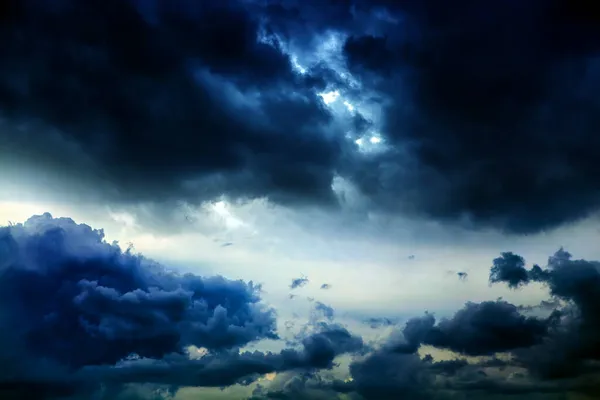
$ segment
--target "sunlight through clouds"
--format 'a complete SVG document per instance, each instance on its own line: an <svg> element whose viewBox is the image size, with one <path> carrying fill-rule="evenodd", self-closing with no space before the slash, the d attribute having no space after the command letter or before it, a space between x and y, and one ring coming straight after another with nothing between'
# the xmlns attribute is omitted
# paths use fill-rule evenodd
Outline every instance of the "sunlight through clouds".
<svg viewBox="0 0 600 400"><path fill-rule="evenodd" d="M336 101L340 97L340 93L336 89L336 91L327 92L323 93L319 93L319 95L327 105L328 105Z"/></svg>
<svg viewBox="0 0 600 400"><path fill-rule="evenodd" d="M226 400L307 399L364 400L405 399L440 400L506 399L559 400L599 392L600 333L600 235L599 76L600 27L588 2L468 2L367 0L87 1L20 0L0 7L0 320L5 328L0 335L0 398L54 400Z"/></svg>

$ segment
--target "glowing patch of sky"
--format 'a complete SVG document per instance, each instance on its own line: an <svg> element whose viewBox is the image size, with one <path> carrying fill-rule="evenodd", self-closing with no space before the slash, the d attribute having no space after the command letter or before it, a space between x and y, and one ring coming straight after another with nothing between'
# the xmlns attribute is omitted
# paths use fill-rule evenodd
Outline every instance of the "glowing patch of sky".
<svg viewBox="0 0 600 400"><path fill-rule="evenodd" d="M69 216L98 228L106 228L107 241L119 240L123 243L133 242L135 250L165 263L184 267L188 271L207 275L218 273L233 279L244 279L264 283L265 299L284 313L310 307L306 298L312 297L336 308L340 316L348 312L366 315L375 312L379 315L420 313L425 310L454 311L466 300L481 301L503 296L508 300L520 304L534 304L548 296L544 290L532 287L526 291L512 292L501 286L488 287L488 267L498 252L510 249L524 256L531 262L542 262L562 243L578 257L600 259L600 254L588 245L600 238L595 222L550 236L545 235L515 240L493 236L486 239L480 232L471 239L447 230L436 239L433 231L422 232L420 240L411 233L401 234L381 230L383 226L371 228L367 222L363 230L367 236L374 232L369 240L353 229L339 230L340 222L327 215L304 213L300 215L284 209L269 207L261 202L241 206L220 202L209 204L204 209L220 223L229 226L257 225L262 232L251 241L241 242L223 249L214 240L215 231L171 233L167 231L149 233L128 215L107 210L104 216L92 215L75 205L10 202L0 202L0 219L4 225L9 221L20 222L32 215L48 211L57 216ZM302 274L307 275L311 283L298 291L299 297L293 301L288 299L290 281ZM469 280L463 282L457 279L456 271L469 272ZM410 230L417 229L409 221L399 222L397 226ZM326 291L319 289L322 283L333 284L333 289ZM312 226L312 230L303 229L304 224ZM416 259L408 259L411 254L416 254ZM473 240L482 240L475 247ZM463 251L466 247L477 250Z"/></svg>
<svg viewBox="0 0 600 400"><path fill-rule="evenodd" d="M292 56L291 58L292 64L295 70L301 74L305 74L306 72L306 68L299 64L298 59L296 56Z"/></svg>
<svg viewBox="0 0 600 400"><path fill-rule="evenodd" d="M221 218L227 228L234 229L245 226L244 222L234 216L230 210L230 206L224 201L218 201L212 205L212 210L215 214Z"/></svg>
<svg viewBox="0 0 600 400"><path fill-rule="evenodd" d="M319 93L319 95L327 105L328 105L336 101L340 96L340 95L339 91L335 90L335 91L326 92L322 93Z"/></svg>
<svg viewBox="0 0 600 400"><path fill-rule="evenodd" d="M371 133L358 138L354 142L358 147L360 151L366 152L383 151L386 149L385 144L383 140L379 134L375 133Z"/></svg>

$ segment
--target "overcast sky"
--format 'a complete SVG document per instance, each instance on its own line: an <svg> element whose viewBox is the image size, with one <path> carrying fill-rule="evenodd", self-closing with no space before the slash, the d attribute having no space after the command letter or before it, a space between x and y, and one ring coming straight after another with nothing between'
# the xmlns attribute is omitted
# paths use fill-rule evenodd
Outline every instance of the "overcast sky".
<svg viewBox="0 0 600 400"><path fill-rule="evenodd" d="M600 21L581 3L561 1L460 1L178 0L8 1L0 7L0 318L8 333L0 335L0 398L81 399L352 399L592 399L600 394L600 261L600 154Z"/></svg>

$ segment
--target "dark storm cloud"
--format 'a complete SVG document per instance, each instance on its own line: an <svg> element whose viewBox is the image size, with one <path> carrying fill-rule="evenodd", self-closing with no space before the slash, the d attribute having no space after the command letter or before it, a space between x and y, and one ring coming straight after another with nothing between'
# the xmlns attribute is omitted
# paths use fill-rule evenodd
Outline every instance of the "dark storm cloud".
<svg viewBox="0 0 600 400"><path fill-rule="evenodd" d="M493 265L490 271L490 277L489 279L491 283L506 282L509 287L514 289L529 282L529 274L525 268L525 260L521 257L510 252L505 252L500 255L502 256L493 260Z"/></svg>
<svg viewBox="0 0 600 400"><path fill-rule="evenodd" d="M211 355L195 360L179 355L165 357L161 360L137 360L120 362L118 368L92 367L84 369L81 374L87 377L101 376L106 382L127 383L156 383L179 386L200 386L223 387L238 383L245 384L251 383L259 376L267 373L301 369L317 369L332 368L334 358L341 354L359 351L363 345L362 340L341 327L329 327L307 337L302 342L302 350L286 349L278 353L265 353L260 351Z"/></svg>
<svg viewBox="0 0 600 400"><path fill-rule="evenodd" d="M390 210L402 210L444 220L459 220L465 216L472 224L497 227L512 232L534 232L580 218L597 209L600 197L597 130L600 125L600 110L596 95L600 87L600 24L590 2L542 1L495 1L491 2L426 0L418 2L375 1L372 6L383 5L396 20L369 34L354 33L345 41L344 50L349 68L362 79L363 85L381 96L384 107L383 135L394 150L365 158L362 163L352 165L349 173L368 195ZM380 173L372 172L375 165Z"/></svg>
<svg viewBox="0 0 600 400"><path fill-rule="evenodd" d="M489 301L480 303L468 303L451 318L443 319L436 324L436 318L430 314L410 319L405 325L403 332L403 340L393 345L393 351L400 353L415 353L421 344L425 344L473 356L490 355L525 347L529 347L540 342L548 331L549 321L521 315L517 307L504 301Z"/></svg>
<svg viewBox="0 0 600 400"><path fill-rule="evenodd" d="M427 400L528 398L551 399L564 399L566 394L577 394L596 398L600 392L598 381L600 354L600 310L600 263L596 261L576 260L562 248L548 259L547 267L536 266L527 270L524 258L508 251L494 260L492 268L492 283L504 282L514 289L532 282L541 282L548 288L550 298L536 307L517 306L502 300L467 303L451 317L439 321L431 314L409 319L400 331L396 331L379 347L370 346L361 354L356 355L350 364L350 379L342 381L331 378L293 380L296 384L287 391L278 389L257 391L255 398L301 398L309 393L327 394L330 398L335 398L334 394L349 394L353 398L369 400L406 398ZM457 354L455 359L437 360L429 355L419 356L423 345L450 350ZM546 317L531 317L520 312L533 310L545 311ZM477 356L477 359L468 359L462 356Z"/></svg>
<svg viewBox="0 0 600 400"><path fill-rule="evenodd" d="M217 351L237 347L262 338L276 338L274 312L260 303L259 287L242 281L231 281L221 277L204 278L190 274L180 275L169 272L156 263L103 241L103 232L74 222L67 218L54 219L48 214L31 218L23 224L0 228L0 317L4 326L11 326L11 332L2 336L0 356L7 361L1 367L3 387L20 382L9 379L12 374L25 382L29 376L19 377L18 373L21 368L29 375L31 368L26 366L45 359L66 369L94 365L111 365L132 354L157 359L171 353L183 353L186 346L193 345ZM61 386L51 380L47 388L59 390ZM26 356L38 361L27 361ZM17 349L24 349L21 355Z"/></svg>
<svg viewBox="0 0 600 400"><path fill-rule="evenodd" d="M547 332L549 323L550 322L532 317L526 317L520 314L517 307L504 301L489 301L480 303L468 303L451 318L441 320L436 326L432 325L435 320L431 315L426 320L428 329L421 328L415 332L405 330L405 335L410 342L414 343L418 342L441 348L445 348L468 355L491 355L495 353L513 350L518 348L529 347L540 342ZM411 328L412 320L407 323L407 328ZM418 325L423 326L423 322Z"/></svg>
<svg viewBox="0 0 600 400"><path fill-rule="evenodd" d="M290 60L276 40L266 43L258 40L261 34L260 15L251 14L240 2L149 1L145 2L108 0L46 2L9 0L4 6L0 31L0 110L5 120L17 128L2 130L0 139L7 151L20 155L22 161L71 176L80 172L96 178L92 183L114 200L204 200L225 194L246 198L268 195L272 200L287 203L310 199L321 203L331 201L331 180L340 145L330 126L331 116L313 88L312 77L293 73Z"/></svg>
<svg viewBox="0 0 600 400"><path fill-rule="evenodd" d="M78 224L67 218L54 219L48 214L31 218L22 225L2 228L0 239L2 244L1 261L2 274L0 279L2 318L23 337L28 347L36 353L75 367L92 364L111 364L132 353L145 357L159 357L170 352L181 352L186 345L218 349L244 345L260 338L275 338L274 313L259 302L259 287L240 281L232 281L219 277L203 278L189 274L179 276L165 271L161 266L103 241L103 232Z"/></svg>
<svg viewBox="0 0 600 400"><path fill-rule="evenodd" d="M548 277L548 272L541 269L538 265L534 265L530 271L525 268L525 261L522 257L511 252L505 252L500 255L502 256L493 260L493 265L490 270L490 283L498 283L502 282L507 283L508 287L512 289L516 289L523 285L525 285L532 281L545 281Z"/></svg>
<svg viewBox="0 0 600 400"><path fill-rule="evenodd" d="M314 321L293 346L277 352L239 351L241 346L259 339L276 338L274 312L260 303L259 287L239 281L176 274L145 258L103 241L103 233L65 218L55 219L46 214L0 230L0 317L3 325L12 327L0 333L0 395L10 399L36 395L40 399L93 398L102 390L106 398L119 398L127 385L158 385L175 389L182 386L226 387L235 384L248 385L267 373L286 373L288 385L257 391L254 398L330 398L343 393L365 399L392 399L404 397L419 399L474 399L489 396L554 396L567 391L595 396L599 389L593 379L600 356L599 340L600 264L594 261L576 260L562 248L550 258L545 268L538 267L534 275L548 287L552 297L557 310L546 318L528 317L519 313L522 308L500 300L467 304L452 317L438 321L430 314L410 319L401 330L391 335L381 346L365 345L363 339L337 324ZM423 344L465 355L492 357L470 363L461 357L442 361L417 353ZM350 381L343 382L318 372L335 367L336 356L351 354ZM132 391L133 398L160 398L156 391ZM316 301L315 306L327 318L336 311ZM186 351L188 344L209 350L205 356ZM502 363L494 356L501 351L513 356ZM514 368L527 373L509 379Z"/></svg>
<svg viewBox="0 0 600 400"><path fill-rule="evenodd" d="M391 353L380 351L370 355L364 360L351 364L350 370L353 381L349 386L366 399L373 399L412 398L416 399L423 398L428 389L432 386L433 375L429 373L424 362L415 353L405 354Z"/></svg>
<svg viewBox="0 0 600 400"><path fill-rule="evenodd" d="M555 355L547 354L542 359L543 351L556 351L560 349L545 347L545 341L552 337L556 317L546 320L535 320L518 315L516 306L503 302L486 302L479 304L469 303L450 320L444 320L436 325L432 315L409 320L402 332L403 338L393 336L380 348L359 359L355 359L350 366L351 382L330 382L326 385L341 393L356 393L366 400L407 398L428 400L445 399L516 398L520 396L538 396L542 398L559 398L569 392L594 396L600 392L596 376L576 375L580 370L574 373L572 379L537 380L536 367ZM440 361L436 361L429 354L421 358L417 352L421 343L452 350L460 354L471 355L492 355L497 352L507 352L515 357L507 362L494 357L470 362L462 358ZM528 376L510 372L526 367L532 375ZM522 358L526 353L531 359Z"/></svg>
<svg viewBox="0 0 600 400"><path fill-rule="evenodd" d="M182 275L171 272L155 262L105 242L103 232L65 218L53 218L48 214L30 218L25 223L0 228L0 316L3 326L12 327L0 335L0 395L17 396L36 394L40 399L94 392L98 383L117 385L129 383L149 383L176 386L226 386L236 383L249 383L264 373L290 370L331 368L335 356L362 350L363 340L337 325L319 324L315 332L301 339L301 349L285 349L279 353L249 352L238 353L238 348L259 339L276 339L274 311L260 303L260 287L241 281L231 281L221 277L204 278L189 274ZM188 358L187 347L191 345L209 350L208 354L198 359Z"/></svg>
<svg viewBox="0 0 600 400"><path fill-rule="evenodd" d="M550 303L556 304L556 300L563 300L568 305L560 312L564 315L545 341L527 351L519 351L519 356L523 363L535 373L548 377L570 377L586 371L597 371L596 363L600 360L600 262L574 259L570 253L561 248L553 256L549 257L547 265L544 269L536 265L531 269L526 271L528 275L532 275L539 281L544 282L554 299Z"/></svg>
<svg viewBox="0 0 600 400"><path fill-rule="evenodd" d="M239 200L264 196L281 204L336 204L331 184L336 173L358 186L372 207L386 211L411 213L442 220L469 221L477 226L491 226L513 232L534 232L580 218L595 210L599 198L596 131L598 121L600 26L586 6L554 1L480 3L466 0L450 3L437 0L418 2L368 1L327 2L314 1L218 2L181 0L137 2L132 0L39 2L10 0L3 7L0 36L0 106L4 155L76 182L114 201L202 201L225 195ZM354 118L336 122L317 93L334 89L383 110L383 127L357 110ZM345 138L372 128L381 131L387 150L363 155ZM314 51L331 32L344 41L342 58L315 60ZM304 74L295 72L288 48L312 59ZM361 84L357 86L338 70L344 62Z"/></svg>

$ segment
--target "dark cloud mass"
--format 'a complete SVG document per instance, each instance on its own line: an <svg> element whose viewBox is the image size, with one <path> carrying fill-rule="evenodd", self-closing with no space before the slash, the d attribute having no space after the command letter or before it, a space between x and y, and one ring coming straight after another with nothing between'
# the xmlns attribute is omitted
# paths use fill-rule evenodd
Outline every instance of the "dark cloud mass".
<svg viewBox="0 0 600 400"><path fill-rule="evenodd" d="M551 313L546 317L529 317L520 313L521 308L501 300L467 304L453 316L437 322L432 314L407 320L399 336L394 334L384 344L361 359L355 359L350 365L351 381L329 383L329 387L345 393L357 393L366 399L457 399L508 398L520 399L525 397L563 399L578 395L582 398L596 398L600 392L598 381L598 362L600 358L598 311L600 287L600 262L574 259L568 251L561 249L549 259L547 267L525 268L525 259L513 253L503 253L500 258L495 259L492 274L500 272L498 266L510 265L510 269L523 269L534 278L517 282L542 281L547 285L551 298L540 305ZM417 352L422 344L454 351L460 358L437 362L429 354L421 358ZM505 282L515 289L513 274L499 274L495 282ZM478 361L468 361L459 355L478 356L492 356ZM510 357L497 358L499 353ZM556 300L562 301L565 305L561 306Z"/></svg>
<svg viewBox="0 0 600 400"><path fill-rule="evenodd" d="M22 128L27 123L33 124L17 137L13 130L3 130L2 143L32 163L43 163L61 171L85 156L90 176L99 176L97 183L111 182L101 188L121 200L177 200L208 199L225 193L237 197L270 196L274 201L290 202L303 197L329 202L332 167L341 146L324 129L329 123L330 115L312 88L310 78L293 74L289 57L281 51L281 45L261 42L259 17L234 1L221 2L177 0L173 2L102 1L98 0L49 2L10 0L4 7L1 29L0 106L3 116ZM47 127L59 129L61 145L48 147L49 135Z"/></svg>
<svg viewBox="0 0 600 400"><path fill-rule="evenodd" d="M599 190L597 142L598 112L600 25L586 1L495 1L488 5L473 1L350 1L332 2L283 0L253 1L73 1L48 2L11 0L3 2L0 29L0 76L1 148L7 159L60 176L66 176L116 202L203 201L224 195L238 199L265 197L280 204L336 204L331 182L336 174L346 178L380 210L413 214L443 220L466 220L477 226L490 226L512 232L533 232L583 217L597 208ZM358 109L346 117L327 107L317 93L336 89L351 100L382 110L381 120L371 118ZM386 150L366 154L344 136L356 137L372 129L380 131ZM337 55L318 60L317 48L333 33L338 39ZM303 74L294 67L297 54L305 61Z"/></svg>
<svg viewBox="0 0 600 400"><path fill-rule="evenodd" d="M506 282L510 288L514 289L529 282L530 277L525 268L525 261L522 257L510 252L505 252L499 257L493 260L493 265L490 272L490 283Z"/></svg>
<svg viewBox="0 0 600 400"><path fill-rule="evenodd" d="M523 235L555 228L597 212L600 199L600 19L592 1L540 0L523 1L427 0L222 0L6 0L0 2L0 169L20 172L0 177L9 183L30 184L68 200L100 200L103 205L142 205L169 216L175 205L218 199L243 200L262 198L284 206L353 207L378 214L406 215ZM521 290L547 290L549 297L536 306L512 304L504 300L468 302L452 315L441 318L431 312L404 319L362 316L360 322L392 333L371 343L336 322L346 314L309 296L309 322L282 349L259 351L254 346L285 343L277 331L276 311L261 299L261 286L250 282L178 273L106 240L103 231L46 213L0 229L0 396L7 400L167 399L181 387L244 387L253 398L375 400L600 399L600 261L578 260L561 248L544 264L528 266L522 256L506 251L492 261L488 283ZM336 292L325 282L314 289L329 300ZM303 276L292 280L288 289L299 289L310 282ZM336 90L341 99L331 105L322 93ZM465 281L466 271L450 274Z"/></svg>
<svg viewBox="0 0 600 400"><path fill-rule="evenodd" d="M78 225L68 218L54 219L48 214L30 218L22 225L3 228L0 236L3 250L1 254L2 317L24 340L27 347L36 353L75 367L93 364L112 364L131 354L147 357L159 357L172 352L183 352L183 346L192 345L215 350L244 345L251 341L267 337L275 338L273 311L261 305L258 291L260 287L240 281L230 281L220 277L204 278L188 274L179 276L165 271L161 266L103 241L103 233L86 225Z"/></svg>
<svg viewBox="0 0 600 400"><path fill-rule="evenodd" d="M346 42L344 48L349 67L374 91L381 95L385 105L384 134L397 150L370 161L383 169L377 186L370 181L369 165L358 171L365 177L360 185L393 209L404 203L411 211L442 219L468 218L476 224L492 225L512 232L532 232L582 217L598 208L598 155L589 146L597 142L599 72L600 24L591 2L542 1L448 2L432 1L379 2L399 19L372 35L354 34ZM410 160L403 165L397 157Z"/></svg>
<svg viewBox="0 0 600 400"><path fill-rule="evenodd" d="M451 318L442 320L435 326L435 319L432 315L409 321L404 330L404 334L408 342L414 345L421 343L441 348L445 348L468 355L490 355L523 347L529 347L541 341L547 332L549 322L532 317L526 317L520 314L517 307L504 301L468 303Z"/></svg>
<svg viewBox="0 0 600 400"><path fill-rule="evenodd" d="M538 346L533 347L530 351L523 351L519 353L524 363L536 373L543 376L554 377L560 377L577 375L585 371L593 371L600 359L600 342L598 333L600 332L600 263L596 261L574 260L570 253L561 249L548 259L547 267L543 269L537 265L529 270L522 269L535 280L543 282L548 288L553 299L565 301L567 305L562 312L561 324L556 328L551 330L546 340Z"/></svg>
<svg viewBox="0 0 600 400"><path fill-rule="evenodd" d="M494 283L506 283L513 289L535 280L548 287L550 298L538 307L520 307L502 300L467 303L451 317L438 319L432 314L411 318L400 328L390 319L382 319L394 332L380 344L369 343L333 321L336 310L320 302L314 302L315 319L280 351L245 350L241 347L261 339L277 339L274 311L260 301L260 285L218 278L174 273L155 262L105 242L103 232L65 218L52 218L48 213L0 230L0 315L3 326L11 327L0 334L0 395L8 399L30 398L71 400L82 398L165 398L155 387L173 392L182 387L223 387L256 384L260 377L273 372L287 379L286 384L254 385L252 398L335 398L345 394L357 399L470 399L537 395L548 399L568 392L595 397L600 391L598 380L600 316L600 262L574 259L564 248L555 253L544 267L526 268L525 259L513 253L502 253L491 268ZM349 356L349 379L344 380L323 371L334 370L339 356ZM425 346L454 352L455 359L440 360L421 353ZM525 278L512 279L516 269ZM535 311L542 314L531 317L524 313ZM470 361L463 356L482 357Z"/></svg>
<svg viewBox="0 0 600 400"><path fill-rule="evenodd" d="M227 386L265 373L297 369L330 368L335 356L362 349L362 339L351 334L341 326L321 324L316 332L301 339L302 350L286 349L279 353L237 352L238 348L260 339L277 339L274 311L260 302L260 287L243 281L231 281L221 277L203 278L192 274L179 275L150 260L105 242L103 232L65 218L53 218L48 214L30 218L25 223L0 228L0 315L2 326L11 327L0 336L0 394L41 392L37 398L60 397L98 382L114 384L151 383L181 386ZM187 348L191 345L208 350L209 354L197 360L188 358Z"/></svg>
<svg viewBox="0 0 600 400"><path fill-rule="evenodd" d="M159 361L153 360L143 360L123 361L117 368L97 367L86 368L82 375L101 376L109 382L128 383L134 382L145 383L149 382L181 386L227 386L237 383L249 383L256 379L257 375L301 369L318 369L331 368L334 358L339 355L359 351L364 346L361 338L351 335L344 327L326 326L322 330L302 339L302 350L287 349L277 353L252 352L221 354L206 356L198 360L193 360L178 355L167 357Z"/></svg>

